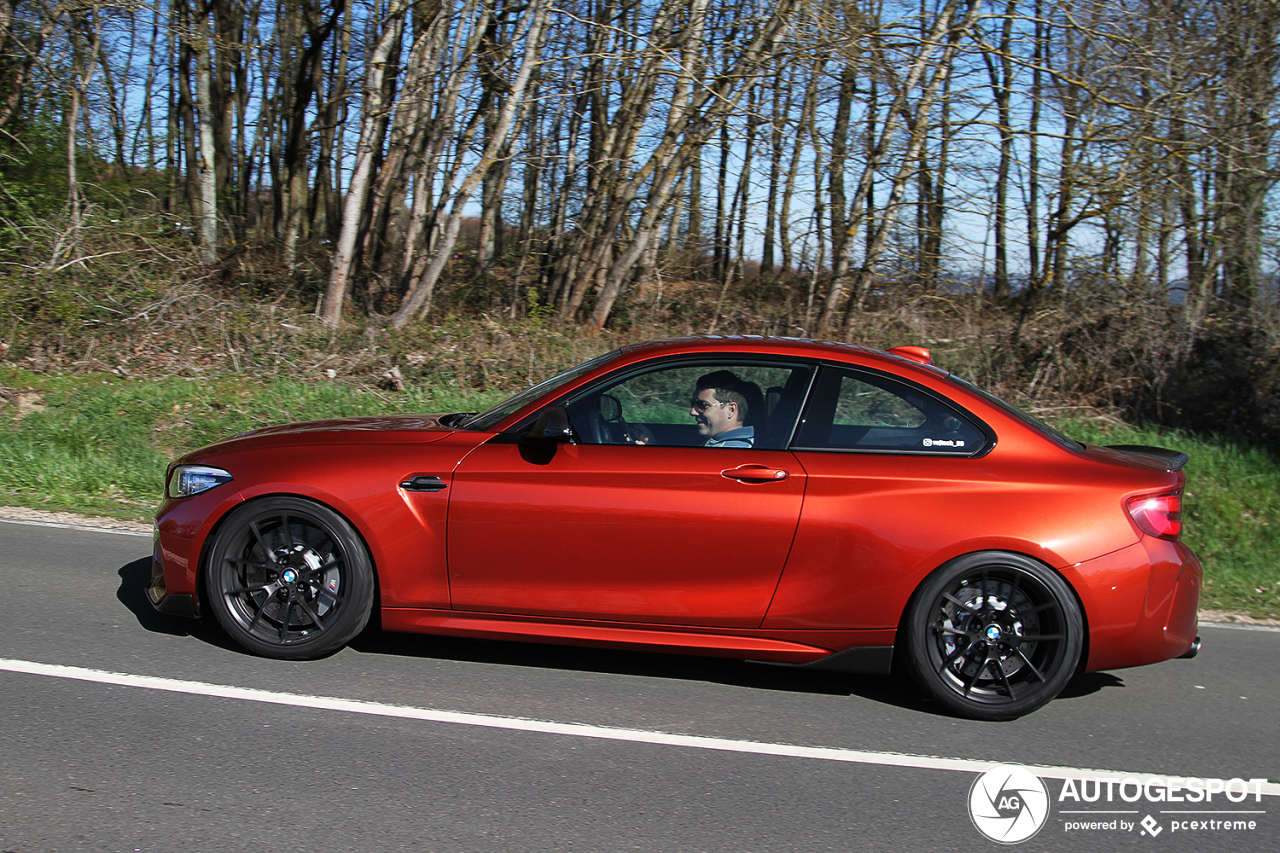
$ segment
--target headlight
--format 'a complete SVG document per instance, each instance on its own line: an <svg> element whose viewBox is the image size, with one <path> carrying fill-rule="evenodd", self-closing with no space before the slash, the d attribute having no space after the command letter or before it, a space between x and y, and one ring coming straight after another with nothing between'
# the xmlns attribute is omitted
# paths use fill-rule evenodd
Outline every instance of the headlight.
<svg viewBox="0 0 1280 853"><path fill-rule="evenodd" d="M222 469L208 466L194 465L181 465L174 468L170 475L167 485L168 496L175 498L186 497L201 493L233 479L230 473Z"/></svg>

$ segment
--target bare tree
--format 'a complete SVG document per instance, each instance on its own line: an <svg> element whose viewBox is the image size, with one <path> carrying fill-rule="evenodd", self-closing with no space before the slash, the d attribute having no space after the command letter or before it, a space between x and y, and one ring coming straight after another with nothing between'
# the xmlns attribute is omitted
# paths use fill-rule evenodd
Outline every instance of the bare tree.
<svg viewBox="0 0 1280 853"><path fill-rule="evenodd" d="M877 141L870 152L847 216L849 236L865 223L867 205L876 172L888 155L893 137L905 122L907 128L906 145L893 178L890 198L874 230L869 232L869 241L862 264L850 286L853 295L847 315L851 319L859 306L858 298L875 269L901 207L906 186L926 138L929 117L943 82L949 73L951 62L963 39L976 23L980 5L976 0L947 0L937 14L924 37L917 42L906 75L900 79L892 72L894 48L880 33L875 33L873 42L878 64L894 87L893 100L879 129ZM844 283L850 264L849 251L836 255L833 277L818 323L818 334L829 334L845 289ZM919 94L913 104L912 96L919 88Z"/></svg>
<svg viewBox="0 0 1280 853"><path fill-rule="evenodd" d="M390 324L396 328L402 327L421 311L427 308L436 283L448 262L461 230L464 209L474 193L497 162L506 145L518 113L524 106L524 96L535 67L539 63L543 32L549 15L548 0L530 0L517 26L516 39L524 44L523 55L509 83L509 91L478 159L453 191L449 215L443 226L438 242L434 245L431 261L406 295L400 307L390 319Z"/></svg>
<svg viewBox="0 0 1280 853"><path fill-rule="evenodd" d="M342 220L328 283L319 314L322 324L335 328L341 321L343 307L355 266L355 251L376 162L379 158L390 106L386 93L386 77L392 52L399 44L409 0L392 0L386 11L381 32L367 64L359 145L343 208Z"/></svg>
<svg viewBox="0 0 1280 853"><path fill-rule="evenodd" d="M213 33L209 21L207 8L201 8L198 0L193 29L187 33L188 44L195 59L196 97L195 117L199 142L197 165L199 180L199 212L197 218L201 257L206 264L215 264L218 254L218 188L214 121L216 112L213 96Z"/></svg>
<svg viewBox="0 0 1280 853"><path fill-rule="evenodd" d="M81 189L78 171L79 148L78 141L81 119L81 108L89 86L99 67L99 55L102 31L98 8L93 5L86 8L67 9L65 21L71 49L70 63L72 78L68 91L65 121L69 224L70 238L67 249L72 252L79 238L83 215Z"/></svg>

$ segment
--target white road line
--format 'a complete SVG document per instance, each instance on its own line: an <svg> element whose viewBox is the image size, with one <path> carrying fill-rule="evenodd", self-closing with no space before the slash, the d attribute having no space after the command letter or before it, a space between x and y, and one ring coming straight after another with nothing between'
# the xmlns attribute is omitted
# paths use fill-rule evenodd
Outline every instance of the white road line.
<svg viewBox="0 0 1280 853"><path fill-rule="evenodd" d="M9 524L75 530L85 532L89 532L142 537L150 537L152 533L148 532L116 528L98 527L94 526L23 519L0 518L0 522Z"/></svg>
<svg viewBox="0 0 1280 853"><path fill-rule="evenodd" d="M723 738L459 712L272 691L0 658L0 671L93 682L103 684L323 710L576 737L795 758L802 758L918 769L983 773L999 762L738 740ZM1082 780L1132 779L1155 787L1186 786L1187 778L1145 773L1028 765L1037 775L1048 778ZM1280 796L1280 782L1263 782L1258 790L1266 796Z"/></svg>

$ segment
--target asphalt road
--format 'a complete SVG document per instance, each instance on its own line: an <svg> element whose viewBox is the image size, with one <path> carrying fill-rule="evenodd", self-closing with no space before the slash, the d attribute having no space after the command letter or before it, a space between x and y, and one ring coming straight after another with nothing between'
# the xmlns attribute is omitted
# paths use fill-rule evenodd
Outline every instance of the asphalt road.
<svg viewBox="0 0 1280 853"><path fill-rule="evenodd" d="M859 679L718 660L372 633L325 661L286 664L245 655L209 627L157 615L141 593L149 571L150 537L0 521L0 851L458 851L978 851L1003 847L981 834L970 816L970 790L990 764L1026 765L1043 780L1049 811L1039 832L1016 850L1275 850L1280 842L1280 630L1205 625L1205 649L1197 659L1087 676L1043 710L1013 723L979 723L949 717L888 677ZM1219 792L1208 803L1154 801L1132 779L1141 774L1223 781L1238 799L1247 779L1268 779L1238 803Z"/></svg>

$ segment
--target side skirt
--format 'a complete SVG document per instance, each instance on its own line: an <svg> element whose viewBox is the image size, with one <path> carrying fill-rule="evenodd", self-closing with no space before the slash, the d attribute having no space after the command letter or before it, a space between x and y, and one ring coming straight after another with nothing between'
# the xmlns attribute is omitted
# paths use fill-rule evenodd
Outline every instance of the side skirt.
<svg viewBox="0 0 1280 853"><path fill-rule="evenodd" d="M873 645L892 640L893 630L859 631L811 631L779 632L750 629L731 634L693 627L591 622L565 619L546 620L528 616L421 609L382 608L381 619L383 630L489 639L618 648L642 651L702 655L824 668L837 661L858 660L871 651L869 661L838 667L840 671L878 672L887 667L892 647ZM833 648L847 651L832 653Z"/></svg>
<svg viewBox="0 0 1280 853"><path fill-rule="evenodd" d="M752 662L798 669L861 675L888 675L891 669L894 646L853 647L806 663L790 663L774 661L754 661Z"/></svg>

